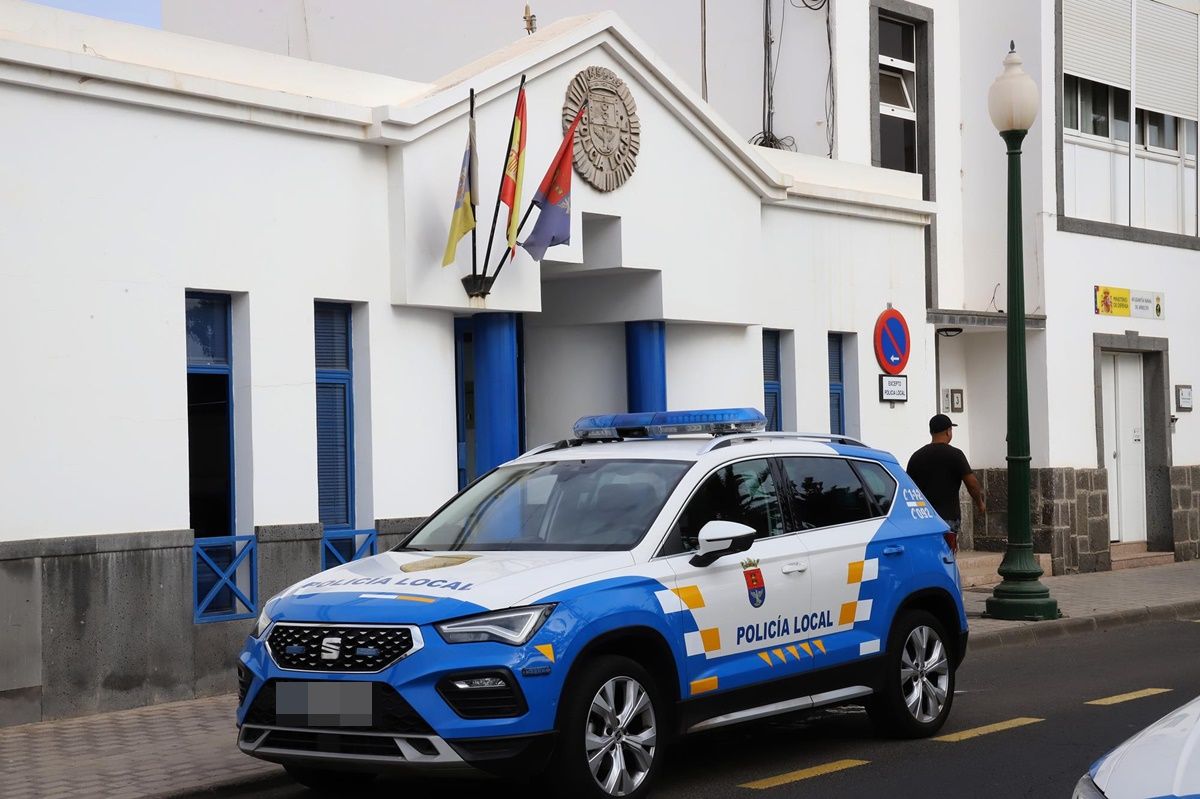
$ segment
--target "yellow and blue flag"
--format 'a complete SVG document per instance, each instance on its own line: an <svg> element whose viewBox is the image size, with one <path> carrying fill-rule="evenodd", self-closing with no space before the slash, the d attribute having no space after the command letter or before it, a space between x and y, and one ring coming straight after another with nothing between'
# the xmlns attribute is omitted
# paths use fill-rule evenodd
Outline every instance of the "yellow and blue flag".
<svg viewBox="0 0 1200 799"><path fill-rule="evenodd" d="M458 241L476 227L474 209L477 180L477 163L475 121L472 116L469 121L469 131L467 144L464 152L454 209L451 221L448 240L443 259L442 265L447 266L454 263Z"/></svg>

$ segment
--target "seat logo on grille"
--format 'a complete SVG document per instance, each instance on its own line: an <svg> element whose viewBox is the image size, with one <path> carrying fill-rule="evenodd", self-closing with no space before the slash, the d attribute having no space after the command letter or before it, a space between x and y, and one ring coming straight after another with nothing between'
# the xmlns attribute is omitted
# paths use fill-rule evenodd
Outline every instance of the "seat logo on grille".
<svg viewBox="0 0 1200 799"><path fill-rule="evenodd" d="M321 660L337 660L340 654L341 643L342 639L339 637L327 637L322 640L321 645Z"/></svg>

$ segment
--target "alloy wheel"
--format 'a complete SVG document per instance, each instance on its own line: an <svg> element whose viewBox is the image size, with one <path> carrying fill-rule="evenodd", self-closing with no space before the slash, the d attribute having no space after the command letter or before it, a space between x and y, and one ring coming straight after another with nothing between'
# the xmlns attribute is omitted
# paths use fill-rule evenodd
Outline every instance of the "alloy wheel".
<svg viewBox="0 0 1200 799"><path fill-rule="evenodd" d="M950 681L950 669L946 649L937 632L930 627L922 625L914 628L910 633L901 652L900 677L902 695L909 712L916 721L926 724L938 718L946 704Z"/></svg>
<svg viewBox="0 0 1200 799"><path fill-rule="evenodd" d="M656 719L650 695L636 679L619 675L603 684L594 697L587 715L584 746L590 770L597 784L610 796L626 796L637 790L650 770L656 752Z"/></svg>

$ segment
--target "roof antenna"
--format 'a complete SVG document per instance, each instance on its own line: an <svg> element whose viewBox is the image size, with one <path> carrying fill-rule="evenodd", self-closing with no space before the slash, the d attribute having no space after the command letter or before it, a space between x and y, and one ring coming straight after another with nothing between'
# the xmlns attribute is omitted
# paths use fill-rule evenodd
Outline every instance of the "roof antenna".
<svg viewBox="0 0 1200 799"><path fill-rule="evenodd" d="M537 28L537 16L531 12L530 6L527 2L525 5L525 10L523 18L525 23L525 29L528 36L536 32Z"/></svg>

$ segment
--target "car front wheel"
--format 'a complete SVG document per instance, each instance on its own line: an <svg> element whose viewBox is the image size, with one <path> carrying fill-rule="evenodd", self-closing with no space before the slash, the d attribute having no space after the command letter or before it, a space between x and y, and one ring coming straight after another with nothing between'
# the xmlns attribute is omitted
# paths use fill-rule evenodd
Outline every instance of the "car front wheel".
<svg viewBox="0 0 1200 799"><path fill-rule="evenodd" d="M867 705L873 722L886 734L907 738L928 737L941 728L949 714L953 700L955 679L954 658L943 626L933 615L924 611L911 610L901 614L893 626L885 656L881 691Z"/></svg>
<svg viewBox="0 0 1200 799"><path fill-rule="evenodd" d="M652 676L635 661L619 656L603 656L583 665L564 690L559 729L559 742L550 771L559 785L568 787L562 794L582 797L629 797L636 799L647 796L662 757L661 737L664 731L665 709Z"/></svg>

